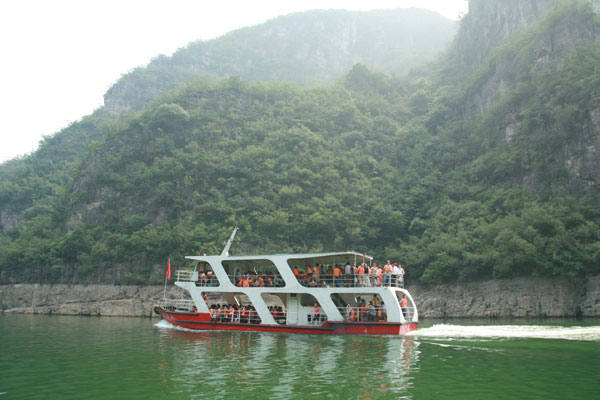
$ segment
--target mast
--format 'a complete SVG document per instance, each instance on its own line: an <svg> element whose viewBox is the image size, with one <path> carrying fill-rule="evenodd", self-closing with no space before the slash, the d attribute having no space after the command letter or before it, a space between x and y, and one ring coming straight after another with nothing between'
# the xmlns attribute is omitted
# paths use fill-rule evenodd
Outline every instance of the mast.
<svg viewBox="0 0 600 400"><path fill-rule="evenodd" d="M229 250L234 240L236 233L239 229L240 228L236 226L233 231L230 237L226 243L224 248L221 254L221 257L225 257L229 256Z"/></svg>

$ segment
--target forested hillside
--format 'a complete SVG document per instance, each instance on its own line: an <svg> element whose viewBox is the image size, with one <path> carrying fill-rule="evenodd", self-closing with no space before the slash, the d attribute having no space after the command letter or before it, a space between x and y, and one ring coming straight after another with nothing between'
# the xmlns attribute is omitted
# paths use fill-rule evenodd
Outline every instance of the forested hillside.
<svg viewBox="0 0 600 400"><path fill-rule="evenodd" d="M337 84L305 89L282 82L251 82L235 76L217 82L201 79L164 94L140 111L112 119L97 113L71 128L89 128L80 140L98 140L83 151L66 178L52 173L40 181L11 181L24 170L2 165L2 210L22 208L17 221L2 221L0 240L0 281L33 281L159 283L167 257L182 265L184 255L219 252L234 225L242 227L232 253L351 250L369 252L379 261L392 258L404 264L410 277L427 283L534 275L579 275L600 273L600 207L596 172L600 167L600 20L589 2L541 1L535 12L519 6L527 2L486 2L472 0L470 14L463 19L457 40L438 61L407 76L390 76L356 63ZM62 163L60 153L25 160L32 165ZM499 35L476 43L473 38L496 22L505 28L489 30ZM520 14L521 25L506 26L502 16Z"/></svg>

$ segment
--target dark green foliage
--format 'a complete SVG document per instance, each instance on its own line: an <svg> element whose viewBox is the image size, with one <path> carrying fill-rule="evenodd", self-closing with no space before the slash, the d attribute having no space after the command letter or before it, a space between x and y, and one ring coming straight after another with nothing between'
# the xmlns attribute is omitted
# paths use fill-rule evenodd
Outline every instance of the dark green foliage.
<svg viewBox="0 0 600 400"><path fill-rule="evenodd" d="M569 276L600 273L600 219L597 193L571 190L564 153L575 152L586 139L581 132L590 132L590 110L598 105L600 45L594 40L566 55L555 67L537 70L518 52L567 19L598 28L587 8L576 5L564 8L496 50L474 75L453 81L439 71L452 72L453 57L446 58L447 65L416 76L389 77L357 63L337 85L303 90L283 83L250 83L234 76L216 83L200 80L164 95L148 105L145 111L112 119L98 114L68 128L82 130L74 146L51 146L49 142L73 137L64 132L48 140L34 156L4 164L0 170L0 204L20 221L8 221L0 233L0 272L16 275L27 268L42 271L36 276L18 279L85 280L118 265L125 272L112 280L124 283L147 283L153 267L197 253L218 254L234 225L242 227L231 253L290 252L353 250L369 252L379 261L392 258L404 264L411 279L431 283L520 276ZM488 110L475 115L463 107L495 72L494 65L506 59L519 61L511 85ZM507 138L506 127L511 116L519 132ZM93 139L98 141L81 151Z"/></svg>

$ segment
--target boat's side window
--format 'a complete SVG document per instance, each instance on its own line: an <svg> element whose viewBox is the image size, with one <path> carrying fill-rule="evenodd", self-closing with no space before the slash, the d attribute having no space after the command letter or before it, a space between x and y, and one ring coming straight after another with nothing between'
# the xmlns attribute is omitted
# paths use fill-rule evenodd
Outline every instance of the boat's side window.
<svg viewBox="0 0 600 400"><path fill-rule="evenodd" d="M351 322L383 322L387 321L387 316L386 307L381 298L377 293L368 294L362 294L358 296L346 293L334 293L330 296L332 300L345 320Z"/></svg>
<svg viewBox="0 0 600 400"><path fill-rule="evenodd" d="M197 272L198 270L198 276L196 286L211 287L215 287L219 286L219 282L217 277L209 264L205 262L203 262L198 265Z"/></svg>
<svg viewBox="0 0 600 400"><path fill-rule="evenodd" d="M232 284L239 287L283 287L284 283L275 265L269 260L243 260L239 261L231 261L223 262L223 266Z"/></svg>

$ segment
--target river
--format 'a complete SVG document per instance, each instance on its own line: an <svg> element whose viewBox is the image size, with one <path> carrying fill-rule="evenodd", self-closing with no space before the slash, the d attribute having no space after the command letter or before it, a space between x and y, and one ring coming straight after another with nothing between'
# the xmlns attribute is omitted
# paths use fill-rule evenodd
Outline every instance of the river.
<svg viewBox="0 0 600 400"><path fill-rule="evenodd" d="M182 331L156 319L0 314L0 399L217 399L226 398L249 399L291 399L387 399L585 399L598 398L600 387L600 320L511 321L425 321L418 330L405 337L318 336L283 334L227 332L202 333Z"/></svg>

